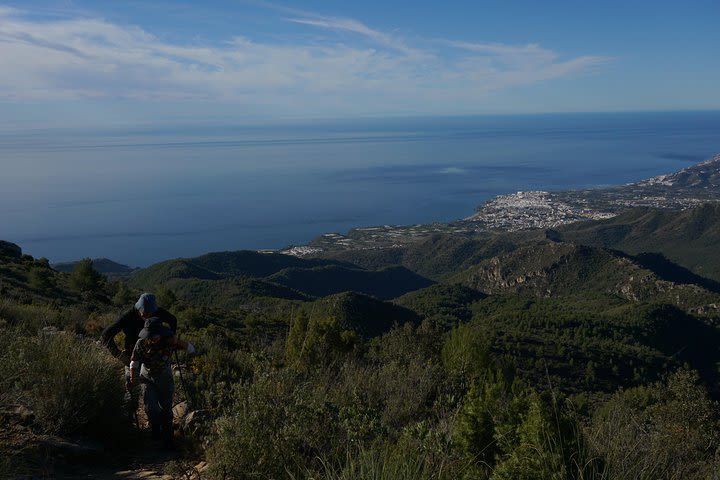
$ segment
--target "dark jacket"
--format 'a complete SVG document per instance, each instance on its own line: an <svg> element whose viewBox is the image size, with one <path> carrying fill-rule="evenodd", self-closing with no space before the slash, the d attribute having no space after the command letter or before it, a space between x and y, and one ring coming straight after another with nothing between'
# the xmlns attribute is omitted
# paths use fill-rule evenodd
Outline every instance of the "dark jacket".
<svg viewBox="0 0 720 480"><path fill-rule="evenodd" d="M117 356L121 353L118 349L114 341L115 336L121 331L125 333L124 344L124 350L129 356L132 351L139 337L139 333L144 326L145 321L134 307L132 307L121 315L115 322L107 327L102 333L102 343L106 345L113 355ZM177 332L177 320L175 316L162 308L158 308L152 315L159 318L171 328L173 332Z"/></svg>

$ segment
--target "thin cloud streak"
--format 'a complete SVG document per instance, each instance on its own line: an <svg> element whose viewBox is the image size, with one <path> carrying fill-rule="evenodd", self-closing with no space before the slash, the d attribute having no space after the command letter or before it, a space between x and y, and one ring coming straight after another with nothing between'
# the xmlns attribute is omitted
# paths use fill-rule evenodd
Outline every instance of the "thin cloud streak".
<svg viewBox="0 0 720 480"><path fill-rule="evenodd" d="M526 55L541 56L549 60L556 58L556 54L535 44L521 45L519 46L494 43L476 43L457 41L445 40L441 40L442 43L461 49L484 53L494 55Z"/></svg>
<svg viewBox="0 0 720 480"><path fill-rule="evenodd" d="M393 37L387 34L373 29L356 20L344 18L322 17L316 17L314 18L288 18L287 21L295 23L318 27L339 31L346 31L361 35L381 45L394 49L411 56L422 57L429 55L421 50L409 47L404 42Z"/></svg>
<svg viewBox="0 0 720 480"><path fill-rule="evenodd" d="M534 44L517 46L492 43L482 44L458 41L443 41L445 49L416 47L406 40L372 28L353 19L326 17L303 12L284 20L318 31L333 31L335 35L318 41L277 43L259 42L239 34L219 44L185 44L169 43L138 27L117 24L94 18L39 20L20 10L0 6L0 64L8 66L0 78L0 100L27 101L90 99L177 100L196 102L228 102L270 112L285 109L312 109L317 112L350 112L364 110L404 111L422 106L433 108L449 102L460 102L466 106L480 107L488 93L585 72L612 59L589 55L563 59L556 53Z"/></svg>

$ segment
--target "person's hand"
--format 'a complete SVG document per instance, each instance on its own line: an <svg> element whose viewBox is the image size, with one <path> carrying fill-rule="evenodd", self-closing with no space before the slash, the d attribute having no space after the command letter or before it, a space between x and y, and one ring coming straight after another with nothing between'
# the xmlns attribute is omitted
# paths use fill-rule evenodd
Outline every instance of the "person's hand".
<svg viewBox="0 0 720 480"><path fill-rule="evenodd" d="M134 370L132 369L130 369L130 373L128 377L127 376L126 385L127 389L130 390L135 380L134 377L135 377Z"/></svg>
<svg viewBox="0 0 720 480"><path fill-rule="evenodd" d="M187 342L187 346L186 351L187 349L188 354L192 354L196 352L196 350L194 346L191 342Z"/></svg>

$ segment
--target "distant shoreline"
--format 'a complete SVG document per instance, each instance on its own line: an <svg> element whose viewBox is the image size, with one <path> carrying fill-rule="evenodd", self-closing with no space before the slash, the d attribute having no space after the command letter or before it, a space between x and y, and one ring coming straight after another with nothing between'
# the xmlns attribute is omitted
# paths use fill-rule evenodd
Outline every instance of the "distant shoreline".
<svg viewBox="0 0 720 480"><path fill-rule="evenodd" d="M326 232L340 232L380 225L415 225L450 222L472 215L478 206L496 197L519 191L555 191L624 184L679 169L720 150L720 112L702 112L503 115L376 120L325 125L317 122L298 127L269 126L180 129L170 126L154 130L132 129L103 136L81 131L0 136L0 148L9 162L0 183L0 221L5 227L4 236L37 257L44 256L56 263L86 257L106 257L125 265L147 265L167 258L190 257L211 251L281 249L289 245L304 245Z"/></svg>

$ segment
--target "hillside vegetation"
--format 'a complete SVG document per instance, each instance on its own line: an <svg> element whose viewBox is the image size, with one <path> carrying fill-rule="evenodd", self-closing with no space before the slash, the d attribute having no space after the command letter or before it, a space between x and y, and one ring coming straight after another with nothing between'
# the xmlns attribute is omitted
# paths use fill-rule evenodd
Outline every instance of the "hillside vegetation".
<svg viewBox="0 0 720 480"><path fill-rule="evenodd" d="M268 296L285 298L320 297L347 291L363 293L384 299L390 299L407 292L428 286L434 282L403 267L395 266L372 270L331 260L304 259L282 254L242 251L212 253L200 257L165 261L134 272L127 278L127 284L135 288L151 290L161 287L171 287L190 303L207 304L210 297L215 298L215 303L228 308L254 296Z"/></svg>
<svg viewBox="0 0 720 480"><path fill-rule="evenodd" d="M708 204L684 211L661 210L644 208L634 209L609 220L571 224L558 229L562 240L589 245L611 248L634 254L649 252L661 253L670 260L685 267L701 276L720 281L720 259L716 253L716 248L720 239L720 204Z"/></svg>
<svg viewBox="0 0 720 480"><path fill-rule="evenodd" d="M134 268L118 263L106 258L97 258L92 260L92 265L94 269L100 273L118 276L125 275L133 271ZM50 266L55 270L62 272L69 273L73 272L79 262L64 262L60 263L55 263Z"/></svg>
<svg viewBox="0 0 720 480"><path fill-rule="evenodd" d="M438 235L404 247L334 253L331 258L305 258L253 252L218 252L194 258L170 260L130 273L123 282L111 281L96 272L87 258L70 273L58 272L7 244L0 243L0 321L3 361L19 368L1 381L2 414L12 427L0 439L0 451L8 453L0 466L9 476L37 473L43 435L92 438L112 455L118 448L101 435L109 428L152 450L147 438L133 430L122 387L122 366L94 343L101 330L144 291L155 291L161 304L178 316L180 335L198 346L196 355L180 358L184 384L176 384L176 402L185 401L201 420L191 428L178 429L181 451L169 468L176 478L197 478L192 466L201 459L209 462L200 478L435 479L705 479L720 469L719 362L720 289L717 281L700 274L718 255L706 249L707 262L678 264L670 249L692 244L682 232L694 231L696 240L712 238L715 220L698 221L701 210L672 215L647 210L631 212L617 219L559 229L471 236ZM626 249L641 224L646 232L671 231L658 244L666 250ZM69 466L58 452L52 454L56 476Z"/></svg>
<svg viewBox="0 0 720 480"><path fill-rule="evenodd" d="M344 250L324 252L317 254L320 258L332 259L357 265L369 269L379 269L395 265L403 266L418 274L434 280L441 280L444 276L452 274L484 259L512 251L523 244L544 238L544 232L523 232L511 235L500 233L489 232L485 235L476 236L437 234L425 239L400 247L357 250Z"/></svg>

